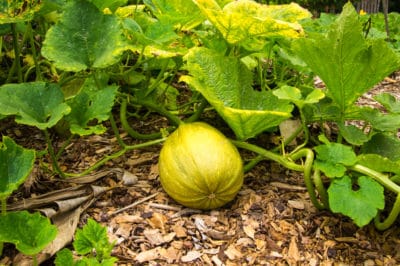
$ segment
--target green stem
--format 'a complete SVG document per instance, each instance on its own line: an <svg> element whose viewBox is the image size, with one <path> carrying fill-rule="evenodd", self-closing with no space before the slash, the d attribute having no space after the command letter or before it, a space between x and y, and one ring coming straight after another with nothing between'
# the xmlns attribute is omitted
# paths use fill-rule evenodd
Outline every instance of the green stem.
<svg viewBox="0 0 400 266"><path fill-rule="evenodd" d="M150 84L152 85L148 87L145 95L146 97L150 95L150 94L168 77L164 75L166 71L167 67L169 63L169 60L166 60L163 65L153 84Z"/></svg>
<svg viewBox="0 0 400 266"><path fill-rule="evenodd" d="M265 157L261 155L258 155L254 158L244 166L244 171L245 173L251 170L256 165L260 162L265 159Z"/></svg>
<svg viewBox="0 0 400 266"><path fill-rule="evenodd" d="M319 182L318 178L311 179L311 173L313 168L314 154L312 150L308 149L302 149L290 155L290 157L285 157L281 155L271 152L260 147L255 145L240 141L232 140L230 141L236 146L256 153L260 155L253 159L250 163L246 165L244 170L246 171L250 169L257 163L262 160L261 156L274 161L291 170L303 172L306 187L310 196L310 199L316 208L320 209L324 209L328 208L326 191L321 182ZM299 165L293 162L303 157L305 157L304 165ZM322 203L318 201L318 198L315 190L316 188L322 198ZM314 188L313 180L318 180Z"/></svg>
<svg viewBox="0 0 400 266"><path fill-rule="evenodd" d="M38 61L36 48L33 33L32 26L30 22L28 22L27 25L27 32L28 32L31 49L34 62L36 71L36 80L40 80L39 81L43 79L42 76L39 65Z"/></svg>
<svg viewBox="0 0 400 266"><path fill-rule="evenodd" d="M379 230L385 230L389 228L396 220L400 212L400 194L397 194L396 200L393 206L391 211L386 219L382 222L381 223L379 215L376 216L374 220L375 227Z"/></svg>
<svg viewBox="0 0 400 266"><path fill-rule="evenodd" d="M160 138L162 134L160 132L149 134L142 134L133 129L129 124L129 123L127 119L127 99L123 99L121 103L120 110L120 121L123 128L131 137L136 139L143 140L148 140L153 139Z"/></svg>
<svg viewBox="0 0 400 266"><path fill-rule="evenodd" d="M119 133L119 131L113 115L112 113L110 116L110 123L113 130L118 143L122 148L126 147L126 145L123 141Z"/></svg>
<svg viewBox="0 0 400 266"><path fill-rule="evenodd" d="M65 149L71 142L71 141L74 136L74 134L70 134L70 135L67 140L65 140L63 144L58 151L55 156L55 157L57 161L60 157L62 153Z"/></svg>
<svg viewBox="0 0 400 266"><path fill-rule="evenodd" d="M384 230L390 227L396 220L400 212L400 186L395 183L386 175L359 164L354 165L350 168L353 170L371 177L382 185L387 189L397 194L396 200L387 218L381 223L379 215L376 216L374 220L375 225L378 230Z"/></svg>
<svg viewBox="0 0 400 266"><path fill-rule="evenodd" d="M308 149L302 149L289 156L293 160L297 160L304 157L306 158L304 164L304 178L306 187L310 196L310 199L315 207L319 209L326 209L327 207L326 203L324 202L321 203L318 199L318 198L315 190L316 188L320 195L324 195L324 197L326 193L324 188L322 190L320 186L314 186L313 180L315 180L311 178L311 173L313 168L314 154L312 150Z"/></svg>
<svg viewBox="0 0 400 266"><path fill-rule="evenodd" d="M38 266L37 254L36 254L32 256L33 261L33 265L36 266Z"/></svg>
<svg viewBox="0 0 400 266"><path fill-rule="evenodd" d="M110 155L108 155L103 158L87 169L80 173L65 173L66 176L73 177L77 177L86 175L93 171L107 162L113 159L117 158L121 156L128 151L142 148L161 143L165 141L165 137L160 139L154 140L139 144L133 145L126 145L123 149L116 152Z"/></svg>
<svg viewBox="0 0 400 266"><path fill-rule="evenodd" d="M256 153L276 162L289 169L302 172L304 171L304 166L300 165L297 164L285 157L281 155L271 152L260 147L246 142L234 140L230 141L236 146Z"/></svg>
<svg viewBox="0 0 400 266"><path fill-rule="evenodd" d="M56 173L60 175L63 179L64 178L66 177L62 170L60 168L57 161L57 157L54 150L51 139L50 135L47 129L45 129L44 132L45 138L47 143L49 155L50 155L53 167Z"/></svg>
<svg viewBox="0 0 400 266"><path fill-rule="evenodd" d="M329 209L329 199L327 191L322 181L320 174L320 170L316 169L315 168L314 173L312 178L321 200L323 208L320 209Z"/></svg>
<svg viewBox="0 0 400 266"><path fill-rule="evenodd" d="M207 107L208 103L206 99L204 98L202 98L200 103L198 107L194 113L188 118L185 121L185 123L190 123L198 120L206 107Z"/></svg>
<svg viewBox="0 0 400 266"><path fill-rule="evenodd" d="M135 104L140 105L147 107L147 108L157 112L168 119L174 126L178 126L184 122L177 116L173 114L166 109L161 105L156 103L149 100L137 100L130 96L129 101ZM122 103L124 103L124 100L126 100L125 98Z"/></svg>
<svg viewBox="0 0 400 266"><path fill-rule="evenodd" d="M371 169L365 166L358 164L353 165L355 166L350 167L350 169L366 175L371 177L381 184L382 185L387 189L397 194L400 194L400 186L390 180L390 178L386 175Z"/></svg>
<svg viewBox="0 0 400 266"><path fill-rule="evenodd" d="M22 83L23 82L23 78L21 70L20 57L20 51L18 43L18 34L16 30L16 25L15 23L11 23L11 27L13 38L13 44L15 56L14 62L13 63L6 81L6 83L9 83L11 80L15 72L16 70L17 72L18 82Z"/></svg>

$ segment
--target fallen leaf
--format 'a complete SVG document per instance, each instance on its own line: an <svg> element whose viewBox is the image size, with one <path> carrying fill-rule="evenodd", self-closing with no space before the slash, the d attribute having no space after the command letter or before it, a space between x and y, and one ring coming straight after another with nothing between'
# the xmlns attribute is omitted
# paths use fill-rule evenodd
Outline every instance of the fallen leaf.
<svg viewBox="0 0 400 266"><path fill-rule="evenodd" d="M165 231L165 224L168 220L168 218L164 215L160 213L156 212L155 211L151 217L152 218L147 219L148 222L152 228L156 228L161 229L164 233Z"/></svg>

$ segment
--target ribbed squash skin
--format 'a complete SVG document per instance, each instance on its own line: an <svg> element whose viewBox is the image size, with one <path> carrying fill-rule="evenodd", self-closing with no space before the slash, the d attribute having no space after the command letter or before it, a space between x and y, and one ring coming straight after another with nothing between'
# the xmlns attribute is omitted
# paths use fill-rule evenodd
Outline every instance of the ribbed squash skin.
<svg viewBox="0 0 400 266"><path fill-rule="evenodd" d="M218 130L203 122L197 122L193 123L180 125L177 130L170 135L164 144L159 157L159 170L161 185L170 197L179 203L187 207L199 209L212 209L220 207L232 200L240 189L243 183L243 164L239 153L235 146Z"/></svg>

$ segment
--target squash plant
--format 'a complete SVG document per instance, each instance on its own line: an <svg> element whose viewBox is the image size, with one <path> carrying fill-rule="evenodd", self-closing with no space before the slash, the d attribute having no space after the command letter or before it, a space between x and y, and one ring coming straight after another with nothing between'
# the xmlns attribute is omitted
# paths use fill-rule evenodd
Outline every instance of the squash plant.
<svg viewBox="0 0 400 266"><path fill-rule="evenodd" d="M399 141L396 134L399 127L400 103L388 93L375 97L386 109L385 113L366 107L356 107L355 100L392 72L400 68L399 54L379 36L368 36L363 29L363 23L351 4L346 4L341 14L333 19L312 20L310 12L296 4L280 5L265 5L249 0L232 1L212 0L144 0L143 4L131 5L125 0L20 1L19 5L1 4L0 9L8 11L0 19L0 23L6 27L2 34L13 35L13 44L2 43L0 55L15 52L15 59L9 67L9 77L1 77L4 84L0 87L0 118L13 117L17 123L35 127L43 131L48 148L37 155L48 154L52 164L50 170L62 177L84 175L101 167L107 162L129 151L164 142L167 135L181 125L199 120L204 112L214 110L232 130L236 138L230 141L239 148L251 151L257 155L244 166L246 172L259 162L266 159L275 161L291 170L302 172L311 200L316 207L344 214L352 218L357 225L364 226L374 219L377 229L386 229L394 223L400 211ZM87 169L70 173L63 172L58 164L65 147L76 138L105 132L107 120L121 146L118 151L108 154ZM302 126L278 147L269 151L248 141L260 135L277 131L279 124L298 115ZM132 126L134 120L145 121L154 112L166 118L169 126L151 133L141 133ZM315 136L308 129L310 123L332 122L339 128L337 137L327 138L322 130ZM131 137L143 141L134 145L127 145L120 136L117 121ZM53 148L52 128L65 137L65 143L58 151ZM292 150L287 150L284 145L301 134L304 141ZM312 80L316 74L327 84L324 90L314 88ZM394 193L396 198L393 204L385 197L387 193ZM362 121L362 128L349 125L352 120ZM11 162L3 159L0 165L7 169ZM6 137L2 140L8 146L11 140ZM388 213L388 217L382 221L382 212ZM34 20L36 27L30 27Z"/></svg>

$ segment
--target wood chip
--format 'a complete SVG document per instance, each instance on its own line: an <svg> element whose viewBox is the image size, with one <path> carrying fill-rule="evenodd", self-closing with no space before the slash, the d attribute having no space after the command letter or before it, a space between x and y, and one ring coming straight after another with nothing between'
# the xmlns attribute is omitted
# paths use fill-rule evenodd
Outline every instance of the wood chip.
<svg viewBox="0 0 400 266"><path fill-rule="evenodd" d="M191 262L201 257L202 255L203 254L198 251L195 250L187 252L187 254L181 257L181 261L184 262Z"/></svg>

